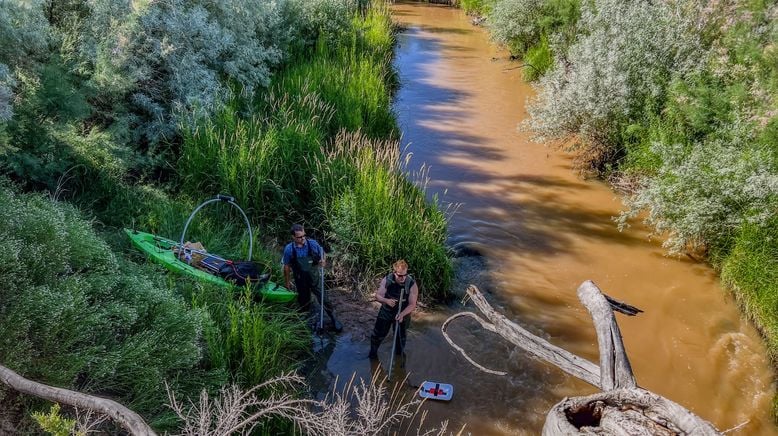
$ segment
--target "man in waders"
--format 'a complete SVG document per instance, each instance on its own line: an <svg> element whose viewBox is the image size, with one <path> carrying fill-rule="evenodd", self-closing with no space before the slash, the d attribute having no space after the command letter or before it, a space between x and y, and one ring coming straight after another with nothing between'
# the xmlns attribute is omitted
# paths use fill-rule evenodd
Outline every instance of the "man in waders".
<svg viewBox="0 0 778 436"><path fill-rule="evenodd" d="M403 355L406 342L406 331L410 321L410 314L415 310L418 296L418 288L413 277L408 274L408 264L402 259L394 263L392 272L382 279L376 293L376 300L382 304L377 317L371 339L371 346L368 358L377 359L378 348L392 326L396 328L399 323L400 328L395 349L395 355ZM398 309L397 304L401 300L403 305Z"/></svg>
<svg viewBox="0 0 778 436"><path fill-rule="evenodd" d="M284 266L284 275L287 289L291 289L291 283L290 276L293 275L300 311L304 313L309 312L311 295L313 293L324 307L325 311L332 321L333 329L339 333L342 329L342 325L335 317L332 306L325 294L322 302L323 290L318 287L318 269L325 266L326 260L324 250L315 240L306 238L304 227L299 224L295 224L290 228L293 240L285 246L282 262Z"/></svg>

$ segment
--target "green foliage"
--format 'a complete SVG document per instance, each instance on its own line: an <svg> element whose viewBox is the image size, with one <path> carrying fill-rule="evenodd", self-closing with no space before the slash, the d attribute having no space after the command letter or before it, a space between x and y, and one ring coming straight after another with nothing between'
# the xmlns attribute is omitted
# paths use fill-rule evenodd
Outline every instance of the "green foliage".
<svg viewBox="0 0 778 436"><path fill-rule="evenodd" d="M621 0L599 0L593 3L583 3L578 37L565 56L556 57L556 66L540 79L538 99L529 107L532 117L529 124L541 138L555 138L575 136L580 140L582 165L598 172L606 171L624 155L624 146L618 142L626 126L641 122L647 107L660 108L666 97L666 90L673 74L680 77L691 74L700 67L701 50L699 36L694 30L695 20L677 4L626 3Z"/></svg>
<svg viewBox="0 0 778 436"><path fill-rule="evenodd" d="M16 83L14 79L11 75L7 65L0 63L0 126L3 126L3 123L11 119L13 115L13 100L14 96L13 89ZM0 151L2 151L7 140L0 136Z"/></svg>
<svg viewBox="0 0 778 436"><path fill-rule="evenodd" d="M524 62L526 65L524 72L524 79L528 81L532 81L536 80L544 74L553 64L553 56L546 36L542 35L538 43L528 48L524 57Z"/></svg>
<svg viewBox="0 0 778 436"><path fill-rule="evenodd" d="M0 4L0 49L0 64L5 64L10 67L12 71L31 71L37 63L47 58L49 50L48 44L50 36L50 29L49 24L44 15L44 0L21 1L3 0Z"/></svg>
<svg viewBox="0 0 778 436"><path fill-rule="evenodd" d="M359 135L341 135L335 141L333 150L319 165L316 187L317 193L323 204L333 233L333 243L336 253L344 253L343 260L347 266L360 271L365 277L372 278L390 270L392 263L401 257L408 261L413 275L419 281L423 299L442 300L447 298L451 282L452 266L444 246L446 234L446 219L438 209L436 200L428 203L422 191L406 179L399 158L399 145L392 141L373 141Z"/></svg>
<svg viewBox="0 0 778 436"><path fill-rule="evenodd" d="M328 44L337 44L342 37L349 34L351 29L351 18L357 11L358 1L352 0L298 0L292 3L297 8L298 20L302 27L299 32L300 36L305 39L306 44L310 46L316 43L320 38L326 40Z"/></svg>
<svg viewBox="0 0 778 436"><path fill-rule="evenodd" d="M731 252L724 262L722 269L722 281L739 291L739 298L747 313L756 321L768 343L768 349L773 359L778 358L778 218L774 218L765 225L745 224L741 228Z"/></svg>
<svg viewBox="0 0 778 436"><path fill-rule="evenodd" d="M60 405L55 402L48 413L37 412L33 412L32 416L38 424L42 430L54 436L70 436L75 433L78 436L82 436L82 433L76 433L75 428L76 423L74 419L70 419L63 417L60 413Z"/></svg>
<svg viewBox="0 0 778 436"><path fill-rule="evenodd" d="M320 120L328 118L329 109L316 95L304 94L286 94L279 98L272 94L266 100L269 117L264 119L255 116L244 120L234 108L228 107L213 119L204 121L192 131L185 134L179 166L184 188L190 193L223 191L235 196L239 203L262 222L271 222L281 217L288 216L290 210L305 210L310 198L305 193L305 187L310 179L310 163L305 159L314 159L324 141L324 135Z"/></svg>
<svg viewBox="0 0 778 436"><path fill-rule="evenodd" d="M543 11L543 0L503 0L496 2L488 17L488 23L493 39L499 43L508 46L512 54L520 56L526 52L528 47L535 45L539 41L542 30L539 26Z"/></svg>
<svg viewBox="0 0 778 436"><path fill-rule="evenodd" d="M495 41L508 47L512 54L519 57L524 56L526 61L532 63L528 58L530 49L539 71L532 74L533 80L541 75L550 67L554 54L563 56L576 37L576 27L580 14L580 0L500 0L495 3L488 17L488 22L492 37ZM548 44L550 39L554 40L552 44Z"/></svg>
<svg viewBox="0 0 778 436"><path fill-rule="evenodd" d="M469 14L480 15L488 15L496 0L458 0L457 3L465 12Z"/></svg>
<svg viewBox="0 0 778 436"><path fill-rule="evenodd" d="M65 129L64 123L78 123L90 114L91 108L87 101L88 94L75 83L77 79L66 71L55 60L39 67L38 75L17 74L19 87L15 90L21 101L15 107L15 116L5 125L9 141L0 147L0 169L27 183L52 189L56 183L56 178L75 163L75 159L66 143L62 141L60 129Z"/></svg>
<svg viewBox="0 0 778 436"><path fill-rule="evenodd" d="M290 370L298 365L304 352L309 348L309 335L303 319L296 313L290 312L288 308L252 303L250 290L238 299L234 298L233 291L217 287L201 287L193 292L193 305L208 312L212 321L205 326L205 333L208 359L211 365L217 368L228 368L235 380L244 386L254 386Z"/></svg>
<svg viewBox="0 0 778 436"><path fill-rule="evenodd" d="M198 343L206 317L201 311L189 309L160 279L156 270L131 264L117 257L74 208L37 195L17 195L6 186L0 189L0 231L5 236L0 242L0 255L5 266L0 271L0 280L6 284L0 292L3 305L0 309L0 359L8 366L37 381L90 393L110 395L161 424L172 416L163 407L165 400L163 381L168 379L178 391L178 378L185 374L188 382L197 386L190 393L199 391L200 387L224 379L221 372L204 372L198 369L202 356Z"/></svg>

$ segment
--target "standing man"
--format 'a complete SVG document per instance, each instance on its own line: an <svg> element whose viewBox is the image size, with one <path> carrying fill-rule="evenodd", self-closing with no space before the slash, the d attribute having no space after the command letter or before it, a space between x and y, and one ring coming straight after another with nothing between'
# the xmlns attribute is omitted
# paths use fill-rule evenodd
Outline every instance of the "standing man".
<svg viewBox="0 0 778 436"><path fill-rule="evenodd" d="M342 329L342 324L335 318L332 306L326 297L322 300L322 291L318 285L319 275L317 269L326 265L326 260L324 250L315 240L306 238L304 227L299 224L295 224L291 227L292 241L285 246L282 262L284 266L284 276L287 289L291 289L290 273L293 274L296 291L298 295L298 303L302 312L307 313L310 306L311 293L314 293L324 307L327 314L331 319L334 330L339 333Z"/></svg>
<svg viewBox="0 0 778 436"><path fill-rule="evenodd" d="M371 347L368 357L376 360L378 348L392 326L396 327L398 321L400 326L398 341L395 347L395 355L402 355L404 351L406 342L406 331L410 321L410 314L415 310L418 296L418 288L413 277L408 274L408 266L405 260L401 259L394 263L392 272L382 279L376 293L376 300L382 304L377 317L371 339ZM397 305L402 295L402 306L398 309Z"/></svg>

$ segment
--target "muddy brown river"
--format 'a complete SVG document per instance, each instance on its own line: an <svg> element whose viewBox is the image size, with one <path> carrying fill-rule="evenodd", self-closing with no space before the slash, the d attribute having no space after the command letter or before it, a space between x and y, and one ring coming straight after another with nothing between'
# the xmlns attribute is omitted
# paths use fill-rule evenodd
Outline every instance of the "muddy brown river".
<svg viewBox="0 0 778 436"><path fill-rule="evenodd" d="M429 167L428 192L460 206L450 219L449 233L452 246L467 246L482 253L484 279L480 284L493 304L509 318L556 345L597 363L596 339L591 320L576 298L576 287L591 278L605 293L645 310L635 317L616 315L638 384L685 406L723 430L743 424L729 435L777 435L778 431L770 418L770 404L776 389L772 369L758 332L742 317L731 295L720 287L715 271L701 263L666 256L659 240L649 238L649 231L637 221L625 232L619 232L612 219L623 208L618 195L601 182L581 179L572 169L571 157L545 144L533 143L530 133L516 128L527 117L526 102L534 96L531 86L523 82L518 63L507 60L507 53L492 45L485 30L471 25L465 13L451 7L402 2L393 6L394 19L406 27L399 37L395 63L402 82L394 106L413 167ZM451 402L429 402L427 423L432 426L448 419L448 429L478 435L538 435L548 410L564 397L591 394L596 389L551 366L531 360L498 337L480 330L475 322L462 319L450 330L459 344L484 366L509 372L502 377L479 372L446 344L439 329L442 321L461 308L454 306L415 316L408 340L408 356L403 373L413 385L429 380L453 384L455 392ZM374 367L364 358L368 345L363 335L346 333L328 347L329 360L321 372L329 376L369 378ZM379 353L381 365L388 366L391 344L387 340Z"/></svg>

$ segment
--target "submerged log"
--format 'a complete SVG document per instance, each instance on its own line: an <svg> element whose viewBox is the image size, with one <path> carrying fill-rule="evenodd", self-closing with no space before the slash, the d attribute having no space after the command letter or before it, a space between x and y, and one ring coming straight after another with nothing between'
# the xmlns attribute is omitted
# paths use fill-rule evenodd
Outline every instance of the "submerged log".
<svg viewBox="0 0 778 436"><path fill-rule="evenodd" d="M155 432L145 423L141 416L115 401L61 388L53 387L27 379L7 367L0 365L0 381L16 391L54 402L97 412L109 416L131 434L135 436L156 436Z"/></svg>
<svg viewBox="0 0 778 436"><path fill-rule="evenodd" d="M553 345L527 331L494 310L476 287L472 285L466 291L487 321L472 312L462 312L449 317L441 327L445 339L470 362L480 369L490 373L501 375L506 373L484 368L469 357L464 350L453 342L446 331L452 320L465 316L475 319L486 329L498 334L508 341L530 353L533 357L550 363L564 371L599 388L605 392L583 397L565 398L548 412L542 435L672 435L683 434L699 436L717 435L721 434L712 424L672 401L637 386L614 314L613 308L633 316L641 310L605 296L593 282L585 281L578 289L578 297L592 316L598 340L600 359L600 366Z"/></svg>

